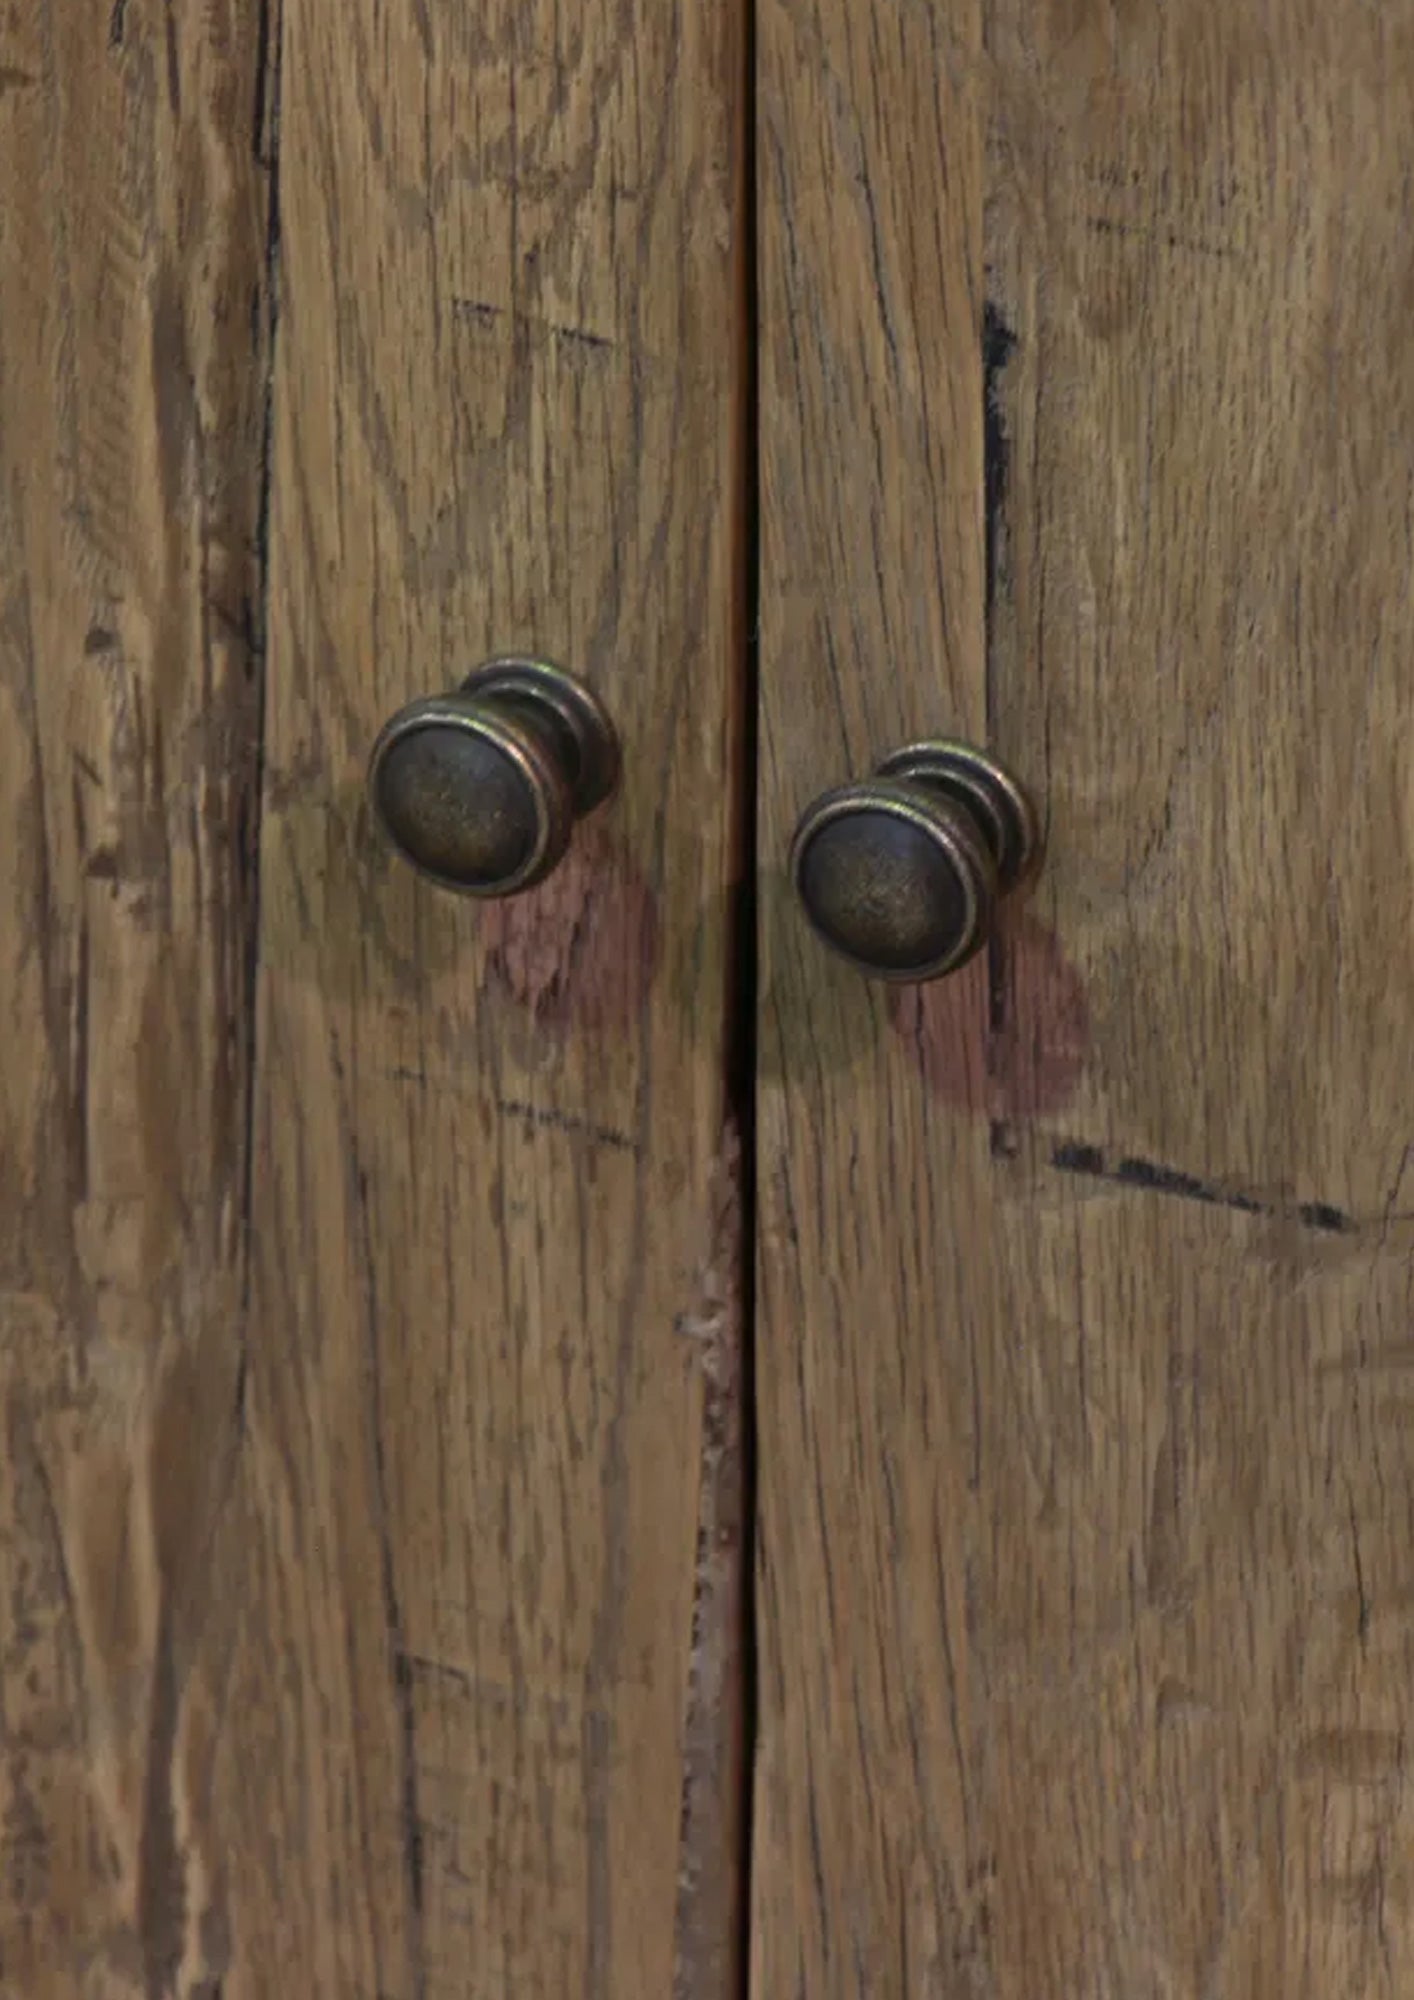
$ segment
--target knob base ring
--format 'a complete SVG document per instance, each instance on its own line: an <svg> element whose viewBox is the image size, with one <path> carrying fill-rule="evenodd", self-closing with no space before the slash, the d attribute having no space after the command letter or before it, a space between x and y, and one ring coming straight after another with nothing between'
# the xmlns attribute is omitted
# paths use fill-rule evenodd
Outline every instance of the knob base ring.
<svg viewBox="0 0 1414 2000"><path fill-rule="evenodd" d="M604 705L590 688L551 662L528 656L507 655L494 658L470 673L461 684L458 695L522 708L535 717L543 729L547 724L568 755L570 789L575 816L583 816L605 801L616 788L621 767L618 735Z"/></svg>
<svg viewBox="0 0 1414 2000"><path fill-rule="evenodd" d="M957 739L937 738L914 741L891 753L876 766L878 776L905 783L921 784L952 799L976 818L996 862L999 892L1007 895L1033 876L1041 858L1041 829L1033 803L1022 786L994 756L975 746Z"/></svg>

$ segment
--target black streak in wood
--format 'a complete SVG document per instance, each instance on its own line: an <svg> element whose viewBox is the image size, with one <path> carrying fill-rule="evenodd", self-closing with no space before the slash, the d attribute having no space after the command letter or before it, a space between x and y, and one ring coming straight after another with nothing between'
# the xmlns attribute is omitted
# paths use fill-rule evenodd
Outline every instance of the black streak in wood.
<svg viewBox="0 0 1414 2000"><path fill-rule="evenodd" d="M239 855L244 899L247 1069L245 1106L243 1215L244 1227L243 1310L248 1314L251 1294L251 1235L254 1187L257 1063L255 1050L261 920L260 849L265 768L266 666L270 572L270 532L273 456L275 352L278 327L280 220L278 158L281 22L278 0L260 0L255 51L256 80L252 138L253 158L269 175L262 282L252 303L252 337L264 374L260 459L256 507L253 594L246 599L246 671L252 683L251 722L254 738L248 789L243 791L238 810ZM244 1362L239 1393L244 1406Z"/></svg>
<svg viewBox="0 0 1414 2000"><path fill-rule="evenodd" d="M1282 1205L1156 1162L1130 1156L1111 1162L1101 1148L1084 1142L1063 1142L1053 1148L1050 1164L1058 1170L1181 1199L1255 1215L1273 1216L1289 1212ZM1355 1226L1348 1215L1328 1203L1314 1202L1301 1204L1293 1212L1300 1223L1313 1230L1330 1233L1346 1233Z"/></svg>
<svg viewBox="0 0 1414 2000"><path fill-rule="evenodd" d="M1016 337L995 304L989 301L984 306L982 338L985 556L985 610L990 654L990 634L1009 481L1009 444L1002 397L1002 377L1016 345Z"/></svg>
<svg viewBox="0 0 1414 2000"><path fill-rule="evenodd" d="M166 0L165 25L167 79L169 105L174 117L179 118L181 113L180 58L177 37L177 24L172 0Z"/></svg>
<svg viewBox="0 0 1414 2000"><path fill-rule="evenodd" d="M1003 377L1017 339L995 302L985 302L982 331L984 540L984 683L985 717L988 740L993 739L995 722L994 615L1009 483L1009 444L1003 404ZM1000 934L994 932L987 945L989 1031L994 1038L1002 1035L1006 1024L1008 982L1006 945Z"/></svg>
<svg viewBox="0 0 1414 2000"><path fill-rule="evenodd" d="M138 1933L142 1952L147 2000L163 2000L174 1992L183 1955L186 1914L186 1868L178 1839L172 1789L179 1706L169 1606L164 1598L158 1621L151 1692L144 1794L139 1846L137 1890Z"/></svg>

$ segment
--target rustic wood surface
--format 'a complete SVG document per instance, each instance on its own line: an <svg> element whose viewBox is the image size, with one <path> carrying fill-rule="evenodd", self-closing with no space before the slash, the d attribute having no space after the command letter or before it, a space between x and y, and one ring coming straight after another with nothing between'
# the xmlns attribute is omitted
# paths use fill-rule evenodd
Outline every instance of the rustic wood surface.
<svg viewBox="0 0 1414 2000"><path fill-rule="evenodd" d="M738 1531L733 1468L739 1229L724 1070L741 622L737 583L740 22L734 7L641 4L349 5L333 34L323 0L285 0L280 96L280 306L276 345L269 672L262 851L244 1622L230 1699L251 1721L225 1733L217 1789L247 1862L229 1870L230 2000L284 1992L326 1996L716 1995L730 1990L737 1825L731 1790ZM542 892L490 909L429 888L379 849L361 803L367 749L383 717L499 650L542 651L593 680L625 743L625 785Z"/></svg>
<svg viewBox="0 0 1414 2000"><path fill-rule="evenodd" d="M265 48L255 10L227 0L69 4L0 7L0 1004L0 1397L0 1993L39 2000L170 1993L210 1993L224 1963L217 1884L229 1828L206 1808L217 1663L206 1641L224 1617L209 1591L209 1550L232 1478L239 1419L258 737L262 387L267 341Z"/></svg>
<svg viewBox="0 0 1414 2000"><path fill-rule="evenodd" d="M48 1L0 10L0 679L1 975L9 1042L0 1066L0 1347L7 1447L0 1465L0 1992L41 2000L228 2000L728 1994L736 1977L740 1756L739 1156L725 1084L742 689L742 23L737 7L516 5L323 6ZM500 910L439 897L378 850L360 799L366 751L383 716L501 648L542 650L592 677L622 728L626 785L543 892Z"/></svg>
<svg viewBox="0 0 1414 2000"><path fill-rule="evenodd" d="M743 612L742 13L703 5L350 9L142 0L0 11L0 806L0 975L9 1039L0 1067L0 1993L47 1999L729 1994L737 1979L740 1162L726 1090ZM759 1702L750 1971L761 1995L1396 2000L1414 1979L1411 1723L1411 1015L1411 351L1409 10L977 0L885 12L761 0L762 929L758 1094ZM930 727L989 737L1043 796L1048 869L987 960L937 987L887 994L826 959L787 904L778 871L795 815L815 791ZM482 910L423 889L374 845L359 794L366 747L384 714L501 646L536 646L593 676L623 727L627 786L536 897Z"/></svg>
<svg viewBox="0 0 1414 2000"><path fill-rule="evenodd" d="M1407 931L1414 886L1410 252L1414 17L1407 8L989 3L886 11L764 0L760 18L763 853L779 856L805 801L916 729L985 731L1043 797L1050 859L996 952L951 982L891 995L829 961L779 894L768 895L762 939L758 1383L761 1686L752 1888L753 1989L765 1995L1207 2000L1400 1996L1414 1984L1414 1800L1405 1773L1414 1681L1410 1357L1414 998Z"/></svg>

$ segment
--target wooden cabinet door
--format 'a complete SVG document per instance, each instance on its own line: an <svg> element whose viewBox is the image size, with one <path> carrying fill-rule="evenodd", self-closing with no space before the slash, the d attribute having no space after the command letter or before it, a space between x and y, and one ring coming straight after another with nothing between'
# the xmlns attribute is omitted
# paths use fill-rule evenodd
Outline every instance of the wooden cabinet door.
<svg viewBox="0 0 1414 2000"><path fill-rule="evenodd" d="M760 973L758 1295L759 1677L752 1862L752 1991L771 2000L885 1994L911 2000L1391 2000L1414 1986L1414 1795L1405 1776L1414 1687L1414 1414L1409 1403L1414 1110L1414 810L1414 344L1410 341L1413 11L1400 6L973 0L891 7L761 0L759 27L762 853L775 861L808 799L914 734L948 731L992 742L1037 792L1048 832L1046 869L989 954L936 986L886 990L830 960L767 887Z"/></svg>
<svg viewBox="0 0 1414 2000"><path fill-rule="evenodd" d="M729 1993L737 1938L740 1212L728 1007L742 718L743 35L736 5L344 0L34 0L0 10L0 998L0 1384L0 1992L17 2000L420 2000ZM624 737L625 786L540 895L488 911L429 889L379 849L362 803L363 765L383 717L499 650L543 650L593 681Z"/></svg>
<svg viewBox="0 0 1414 2000"><path fill-rule="evenodd" d="M1412 726L1414 12L1405 0L1039 0L486 0L35 0L0 8L0 1988L4 2000L856 2000L1401 2000L1414 1982L1414 1816L1403 1774L1412 1700L1414 1069ZM362 798L367 751L387 714L502 649L544 651L593 681L624 737L623 790L534 895L479 907L427 888L377 843ZM926 987L872 985L813 940L783 885L791 828L808 800L914 735L947 731L995 746L1043 808L1046 867L967 970ZM743 1636L743 1546L755 1542L754 1631Z"/></svg>

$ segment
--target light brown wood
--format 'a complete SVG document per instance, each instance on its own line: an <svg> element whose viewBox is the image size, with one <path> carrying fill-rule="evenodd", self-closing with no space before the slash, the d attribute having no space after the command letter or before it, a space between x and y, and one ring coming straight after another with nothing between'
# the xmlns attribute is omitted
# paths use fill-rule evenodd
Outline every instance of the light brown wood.
<svg viewBox="0 0 1414 2000"><path fill-rule="evenodd" d="M218 1885L229 1833L207 1800L224 1607L210 1594L209 1550L231 1481L239 1424L259 672L261 461L267 324L265 50L256 10L225 0L119 0L111 6L36 0L0 10L0 1001L0 1389L5 1417L0 1492L0 1992L35 2000L214 1992L225 1958Z"/></svg>
<svg viewBox="0 0 1414 2000"><path fill-rule="evenodd" d="M739 7L355 5L344 9L43 0L0 16L0 977L9 1037L0 1061L0 1991L47 1999L729 1994L737 1981L742 1180L732 1103L731 878L741 824L744 17ZM1408 9L971 0L887 10L763 0L760 25L763 912L758 1086L759 1700L751 1974L761 1995L1398 2000L1414 1978L1410 1800L1412 1019L1411 558ZM787 903L777 871L799 808L904 736L941 727L993 740L1044 798L1050 858L989 959L935 988L886 994L826 958ZM378 850L361 801L362 761L384 715L501 646L537 646L591 676L623 727L627 785L541 893L499 910L439 897Z"/></svg>
<svg viewBox="0 0 1414 2000"><path fill-rule="evenodd" d="M1044 798L1047 870L990 961L936 987L888 996L829 960L777 897L762 935L758 1384L761 1693L753 1864L752 1977L762 1994L1209 1999L1401 1995L1414 1979L1409 1733L1414 1437L1408 1400L1414 1003L1406 935L1413 888L1408 184L1414 19L1404 7L987 5L877 11L766 0L761 16L763 850L779 854L805 801L915 729L985 731Z"/></svg>
<svg viewBox="0 0 1414 2000"><path fill-rule="evenodd" d="M0 1062L0 1342L6 1445L0 1470L1 1991L46 2000L434 1999L438 1995L727 1995L736 1982L741 1848L740 1162L729 1079L732 877L743 823L743 23L738 7L381 6L256 8L50 1L0 14L0 678L1 970L9 1042ZM383 716L500 648L541 649L590 677L621 726L626 782L543 891L500 909L438 896L380 850L361 800L363 762Z"/></svg>
<svg viewBox="0 0 1414 2000"><path fill-rule="evenodd" d="M281 74L280 235L250 1365L240 1510L244 1616L215 1793L243 1864L228 1870L229 2000L270 1996L712 1995L731 1990L736 1862L738 1202L725 1054L742 624L738 585L739 9L704 4L343 7L285 0ZM432 890L378 848L362 803L363 764L391 710L504 649L541 651L591 679L621 728L625 784L542 891L498 908Z"/></svg>

